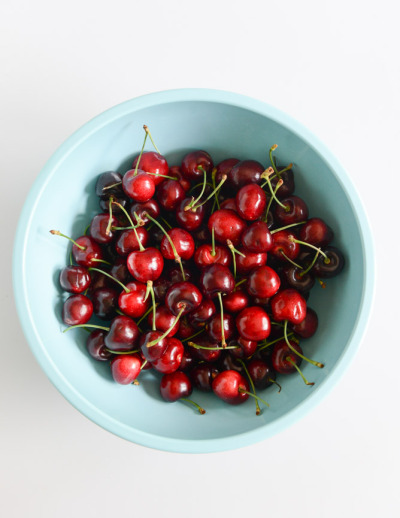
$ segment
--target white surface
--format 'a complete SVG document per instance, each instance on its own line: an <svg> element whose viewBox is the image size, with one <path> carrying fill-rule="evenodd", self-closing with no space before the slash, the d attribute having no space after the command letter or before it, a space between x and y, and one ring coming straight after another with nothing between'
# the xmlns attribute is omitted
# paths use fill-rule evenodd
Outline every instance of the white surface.
<svg viewBox="0 0 400 518"><path fill-rule="evenodd" d="M392 1L218 1L69 1L62 4L48 0L4 0L0 8L0 125L2 192L2 236L0 310L2 330L0 392L0 515L9 518L140 516L186 517L215 516L273 516L282 518L393 517L399 516L399 403L400 341L398 336L399 284L398 193L400 187L397 154L399 144L400 88L398 14ZM294 427L263 443L237 451L201 456L175 455L146 449L122 440L99 428L73 409L53 387L35 361L22 334L13 303L10 271L12 242L20 210L31 185L44 163L63 140L89 119L114 104L147 92L180 87L211 87L232 90L267 101L297 118L324 140L348 170L369 212L376 241L378 279L375 308L368 332L358 356L341 383L319 407Z"/></svg>

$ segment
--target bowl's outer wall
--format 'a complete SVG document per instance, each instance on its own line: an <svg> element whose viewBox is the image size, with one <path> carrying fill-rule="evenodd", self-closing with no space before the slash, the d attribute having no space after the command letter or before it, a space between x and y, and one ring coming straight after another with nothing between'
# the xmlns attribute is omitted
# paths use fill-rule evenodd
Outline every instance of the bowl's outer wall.
<svg viewBox="0 0 400 518"><path fill-rule="evenodd" d="M356 193L342 168L321 143L299 124L267 105L235 94L203 90L182 90L150 95L119 105L91 121L64 143L47 164L34 185L22 213L15 246L14 263L14 281L17 306L28 341L39 362L51 380L71 403L94 421L120 436L144 445L167 450L196 452L224 450L255 442L275 433L306 413L336 382L354 354L365 327L373 293L372 246L367 220ZM210 152L216 162L231 156L256 159L268 166L268 148L275 143L279 144L276 154L279 164L295 163L296 193L306 199L311 215L323 217L334 228L336 245L345 252L346 267L339 277L328 281L325 291L316 285L308 303L319 312L320 327L315 337L302 343L305 354L325 363L325 369L319 369L303 362L304 375L315 383L314 388L306 387L299 376L282 377L283 390L280 395L273 388L261 393L272 405L256 418L252 400L239 407L229 407L208 394L195 393L194 398L208 410L205 416L198 415L183 403L167 404L160 399L157 380L153 374L145 373L139 387L117 385L112 381L108 364L94 362L85 352L85 332L79 329L62 335L61 308L65 296L58 287L58 272L68 262L70 247L66 240L48 234L52 227L76 237L82 234L90 219L99 210L94 188L97 174L109 170L118 170L122 173L130 167L132 158L141 148L144 122L149 126L160 150L166 155L170 165L177 164L186 151L201 148Z"/></svg>

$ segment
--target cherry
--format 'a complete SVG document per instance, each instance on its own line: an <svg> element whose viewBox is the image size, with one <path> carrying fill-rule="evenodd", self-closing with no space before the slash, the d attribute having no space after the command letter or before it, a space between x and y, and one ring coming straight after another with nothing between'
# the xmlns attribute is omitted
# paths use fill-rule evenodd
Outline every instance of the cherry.
<svg viewBox="0 0 400 518"><path fill-rule="evenodd" d="M114 352L121 352L130 351L134 348L139 336L139 330L137 324L132 319L124 315L115 317L111 322L110 328L105 337L105 344L108 349Z"/></svg>
<svg viewBox="0 0 400 518"><path fill-rule="evenodd" d="M280 285L280 279L277 273L270 267L265 265L258 268L252 271L249 275L247 283L247 290L248 294L255 297L259 297L266 298L271 297L276 294L279 289Z"/></svg>
<svg viewBox="0 0 400 518"><path fill-rule="evenodd" d="M59 280L61 288L66 291L70 293L76 294L83 293L89 286L91 281L91 277L88 271L85 267L81 266L72 265L66 267L61 270Z"/></svg>
<svg viewBox="0 0 400 518"><path fill-rule="evenodd" d="M226 209L221 209L214 212L210 217L208 222L208 226L210 233L214 228L215 239L221 243L225 244L228 239L236 246L240 243L240 237L246 226L245 222L240 218L236 212Z"/></svg>
<svg viewBox="0 0 400 518"><path fill-rule="evenodd" d="M155 297L155 299L159 302L163 302L165 298L165 296L168 290L171 286L173 284L170 279L168 279L165 277L161 276L154 282L153 286Z"/></svg>
<svg viewBox="0 0 400 518"><path fill-rule="evenodd" d="M97 214L92 220L90 226L90 235L97 243L102 244L110 243L114 238L114 232L109 228L112 226L116 227L120 224L115 216L111 216L111 226L110 223L110 218L108 214Z"/></svg>
<svg viewBox="0 0 400 518"><path fill-rule="evenodd" d="M230 354L236 358L247 358L251 356L256 352L257 346L257 341L247 340L241 337L237 337L239 338L231 340L228 344L228 346L237 347L234 349L232 349Z"/></svg>
<svg viewBox="0 0 400 518"><path fill-rule="evenodd" d="M195 230L200 227L202 223L205 216L205 206L203 205L198 207L196 211L188 210L184 209L192 202L192 198L186 197L176 206L175 216L178 226L182 227L186 230L190 232Z"/></svg>
<svg viewBox="0 0 400 518"><path fill-rule="evenodd" d="M249 305L249 297L242 289L238 289L223 297L223 305L224 309L230 313L237 313Z"/></svg>
<svg viewBox="0 0 400 518"><path fill-rule="evenodd" d="M269 251L273 246L274 241L272 235L270 234L269 227L267 223L263 221L256 221L246 228L243 233L241 237L241 242L244 248L250 252L255 253L264 253Z"/></svg>
<svg viewBox="0 0 400 518"><path fill-rule="evenodd" d="M246 274L255 268L265 265L267 261L267 253L252 253L241 247L237 249L240 253L236 258L237 272L242 275Z"/></svg>
<svg viewBox="0 0 400 518"><path fill-rule="evenodd" d="M195 338L196 342L189 341L188 345L193 348L193 355L196 359L210 363L216 362L221 354L222 348L219 346L218 341L214 340L207 336L203 336Z"/></svg>
<svg viewBox="0 0 400 518"><path fill-rule="evenodd" d="M335 276L339 274L342 270L345 262L344 257L342 253L338 248L331 246L326 247L321 250L326 256L326 258L320 255L317 259L311 271L318 277L323 278L330 278Z"/></svg>
<svg viewBox="0 0 400 518"><path fill-rule="evenodd" d="M125 385L133 383L136 379L140 373L142 364L140 356L136 354L130 355L121 355L114 357L111 361L111 371L113 379L118 383Z"/></svg>
<svg viewBox="0 0 400 518"><path fill-rule="evenodd" d="M182 358L179 370L182 371L190 372L191 370L194 366L196 361L192 354L190 350L185 349Z"/></svg>
<svg viewBox="0 0 400 518"><path fill-rule="evenodd" d="M228 178L227 183L232 187L239 188L247 184L252 183L260 183L261 179L261 175L264 171L264 167L258 162L253 160L244 160L234 165L228 174Z"/></svg>
<svg viewBox="0 0 400 518"><path fill-rule="evenodd" d="M215 306L212 300L207 299L203 299L200 305L195 309L191 311L188 315L188 320L191 326L195 328L203 327L213 316L215 314L216 310Z"/></svg>
<svg viewBox="0 0 400 518"><path fill-rule="evenodd" d="M140 158L139 154L134 160L132 166L133 170L137 167L141 170L152 174L152 178L156 187L164 180L163 176L168 175L169 169L167 161L164 156L156 152L149 151L145 153L144 151Z"/></svg>
<svg viewBox="0 0 400 518"><path fill-rule="evenodd" d="M275 209L275 215L276 221L280 224L284 225L288 225L301 222L308 219L308 208L304 201L300 198L296 196L291 196L282 199L281 202L284 206L277 205Z"/></svg>
<svg viewBox="0 0 400 518"><path fill-rule="evenodd" d="M299 234L300 240L304 241L315 246L320 247L328 245L332 240L334 236L332 229L320 218L310 218L301 228Z"/></svg>
<svg viewBox="0 0 400 518"><path fill-rule="evenodd" d="M202 294L196 286L188 282L179 282L170 287L165 298L165 304L170 311L176 316L182 308L184 309L183 314L186 314L197 308L202 303Z"/></svg>
<svg viewBox="0 0 400 518"><path fill-rule="evenodd" d="M216 182L219 182L222 178L223 175L227 175L229 178L229 174L233 167L234 166L239 163L239 160L235 158L228 158L219 163L216 167L216 177L215 175Z"/></svg>
<svg viewBox="0 0 400 518"><path fill-rule="evenodd" d="M260 341L265 339L269 336L271 328L269 317L265 310L257 306L252 306L246 308L240 312L236 318L236 326L239 333L245 339L253 341Z"/></svg>
<svg viewBox="0 0 400 518"><path fill-rule="evenodd" d="M130 273L134 278L140 282L154 281L159 278L163 270L164 264L163 256L158 249L150 247L143 250L134 251L129 254L127 260L127 266Z"/></svg>
<svg viewBox="0 0 400 518"><path fill-rule="evenodd" d="M169 237L172 241L174 245L176 250L174 251L171 246L170 242L166 236L164 236L161 242L160 250L164 258L171 260L175 258L175 252L182 260L189 260L193 256L195 248L194 241L191 235L186 231L182 229L178 228L173 228L167 232Z"/></svg>
<svg viewBox="0 0 400 518"><path fill-rule="evenodd" d="M182 342L176 338L172 337L173 338L166 338L167 348L163 355L158 359L152 362L153 367L158 371L164 374L175 372L180 366L184 352L184 348Z"/></svg>
<svg viewBox="0 0 400 518"><path fill-rule="evenodd" d="M232 292L235 286L235 282L232 274L228 267L220 264L213 264L204 268L199 281L200 287L204 295L208 298L213 298L219 294L228 294Z"/></svg>
<svg viewBox="0 0 400 518"><path fill-rule="evenodd" d="M229 353L234 349L227 351L222 351L221 355L218 361L217 365L220 371L234 370L240 373L244 373L243 364L240 363L238 358L236 358Z"/></svg>
<svg viewBox="0 0 400 518"><path fill-rule="evenodd" d="M145 300L146 293L147 289L146 284L141 282L133 281L126 285L128 292L124 291L119 295L118 304L121 310L127 315L133 318L137 318L142 316L147 310L149 306L149 299Z"/></svg>
<svg viewBox="0 0 400 518"><path fill-rule="evenodd" d="M299 292L293 289L287 289L277 293L272 299L270 303L274 321L282 321L286 320L293 324L300 324L305 319L307 310L306 301Z"/></svg>
<svg viewBox="0 0 400 518"><path fill-rule="evenodd" d="M249 396L249 385L246 379L238 372L234 370L226 370L217 375L212 382L212 389L215 394L225 402L232 405L237 405L245 402Z"/></svg>
<svg viewBox="0 0 400 518"><path fill-rule="evenodd" d="M292 340L288 340L292 348L291 350L285 340L281 340L275 344L271 357L272 365L275 371L281 374L290 374L296 372L300 372L295 368L301 364L302 360L300 356L293 351L294 350L302 355L302 350L298 343ZM308 384L313 385L313 383L309 383L305 383Z"/></svg>
<svg viewBox="0 0 400 518"><path fill-rule="evenodd" d="M208 230L207 226L203 225L199 226L196 230L192 232L192 236L196 242L203 243L204 243L210 240L210 234Z"/></svg>
<svg viewBox="0 0 400 518"><path fill-rule="evenodd" d="M102 274L96 271L92 271L90 272L91 280L89 287L89 293L93 293L96 289L102 288L109 287L110 284L108 278Z"/></svg>
<svg viewBox="0 0 400 518"><path fill-rule="evenodd" d="M188 281L192 281L195 279L195 275L193 271L193 270L186 266L184 266L181 270L181 268L177 266L173 266L169 271L168 274L168 278L170 281L170 285L175 284L179 282L183 282L184 280L182 272L182 270L183 269L184 276L187 282Z"/></svg>
<svg viewBox="0 0 400 518"><path fill-rule="evenodd" d="M179 320L173 325L176 320L175 315L165 306L157 306L155 313L155 323L156 329L164 333L165 331L170 330L167 336L170 337L174 336L177 332L179 328ZM153 315L149 313L148 318L148 323L151 327L153 319Z"/></svg>
<svg viewBox="0 0 400 518"><path fill-rule="evenodd" d="M149 201L153 196L155 192L155 184L153 178L143 171L139 169L136 172L136 169L131 169L124 174L122 181L122 186L125 194L135 201L143 203Z"/></svg>
<svg viewBox="0 0 400 518"><path fill-rule="evenodd" d="M121 208L121 206L125 208L128 204L128 200L124 194L123 192L119 195L113 195L112 197L113 201L117 203L119 205L114 205L113 208L113 213L121 213L123 212ZM105 198L105 197L101 198L100 197L99 203L100 209L104 212L109 214L110 206L110 197Z"/></svg>
<svg viewBox="0 0 400 518"><path fill-rule="evenodd" d="M191 186L191 182L183 176L183 175L179 166L171 166L169 170L169 176L175 177L183 188L185 192L189 190Z"/></svg>
<svg viewBox="0 0 400 518"><path fill-rule="evenodd" d="M190 378L195 388L199 390L204 392L208 392L212 391L212 382L215 377L219 374L219 369L212 364L206 363L202 363L197 365L191 370L190 374Z"/></svg>
<svg viewBox="0 0 400 518"><path fill-rule="evenodd" d="M288 287L293 288L301 292L307 292L311 290L315 283L315 279L313 275L309 272L303 274L304 270L301 269L295 266L290 265L284 267L281 271L281 275L284 279Z"/></svg>
<svg viewBox="0 0 400 518"><path fill-rule="evenodd" d="M157 199L159 203L165 210L170 211L174 210L177 206L185 197L185 191L179 181L166 179L161 183L157 189Z"/></svg>
<svg viewBox="0 0 400 518"><path fill-rule="evenodd" d="M266 195L263 189L258 184L247 184L239 190L236 196L236 205L238 214L245 220L250 221L254 221L261 217L265 210L267 201Z"/></svg>
<svg viewBox="0 0 400 518"><path fill-rule="evenodd" d="M106 361L110 360L114 355L106 349L106 346L104 341L105 333L104 331L96 329L89 334L86 343L86 347L88 352L92 358L98 361Z"/></svg>
<svg viewBox="0 0 400 518"><path fill-rule="evenodd" d="M211 244L203 244L198 247L195 252L194 257L194 262L199 268L203 268L209 265L214 264L219 264L230 267L231 262L231 255L229 251L225 246L219 245L214 245L214 251Z"/></svg>
<svg viewBox="0 0 400 518"><path fill-rule="evenodd" d="M64 323L70 326L86 324L90 319L93 313L93 305L90 299L84 295L80 294L76 294L70 296L64 303L62 311L62 318Z"/></svg>
<svg viewBox="0 0 400 518"><path fill-rule="evenodd" d="M116 310L118 298L118 292L114 289L106 287L104 288L99 288L92 292L91 297L93 305L93 310L96 315L100 318L105 320L109 320L116 315Z"/></svg>
<svg viewBox="0 0 400 518"><path fill-rule="evenodd" d="M96 184L95 190L95 194L101 198L108 199L110 195L114 195L118 196L122 194L122 189L121 185L122 179L122 175L118 172L112 171L108 171L99 175Z"/></svg>
<svg viewBox="0 0 400 518"><path fill-rule="evenodd" d="M273 384L276 378L276 372L270 363L260 359L252 359L247 366L248 371L251 377L256 388L260 389L264 389L268 387Z"/></svg>
<svg viewBox="0 0 400 518"><path fill-rule="evenodd" d="M189 378L185 373L180 371L177 371L172 373L164 375L161 380L160 387L160 392L163 399L169 402L173 402L186 397L192 393L192 386L191 382Z"/></svg>
<svg viewBox="0 0 400 518"><path fill-rule="evenodd" d="M196 333L196 332L195 328L188 323L187 319L184 318L180 320L179 324L179 328L177 333L177 337L178 337L182 340L186 340Z"/></svg>
<svg viewBox="0 0 400 518"><path fill-rule="evenodd" d="M127 267L125 258L119 257L114 261L114 262L109 271L110 275L122 283L126 283L130 280L132 280Z"/></svg>
<svg viewBox="0 0 400 518"><path fill-rule="evenodd" d="M273 246L270 251L270 253L280 260L285 260L288 258L294 261L300 252L300 246L296 242L292 240L295 236L293 233L287 230L281 230L273 234Z"/></svg>
<svg viewBox="0 0 400 518"><path fill-rule="evenodd" d="M222 341L222 331L221 327L223 320L224 334L225 340L229 340L235 333L235 322L233 316L225 313L221 319L221 314L217 313L212 317L207 326L207 331L210 338L217 341Z"/></svg>
<svg viewBox="0 0 400 518"><path fill-rule="evenodd" d="M132 219L136 221L136 216L140 220L145 224L149 223L150 220L147 215L149 215L157 219L160 215L160 208L158 204L155 199L151 199L146 202L140 203L139 202L133 203L130 209L130 214Z"/></svg>
<svg viewBox="0 0 400 518"><path fill-rule="evenodd" d="M314 335L318 327L318 318L317 314L314 310L309 307L307 307L305 319L299 324L292 325L291 327L294 332L301 337L305 339L309 338Z"/></svg>
<svg viewBox="0 0 400 518"><path fill-rule="evenodd" d="M141 335L139 342L139 346L143 355L145 359L151 362L158 360L165 353L167 349L168 344L166 338L162 338L162 332L158 331L150 331L146 333ZM155 342L151 347L147 346L151 343Z"/></svg>
<svg viewBox="0 0 400 518"><path fill-rule="evenodd" d="M202 150L198 150L189 153L185 155L182 161L181 167L181 171L184 177L190 180L196 180L203 177L203 171L210 173L213 168L213 161L210 155L206 152Z"/></svg>
<svg viewBox="0 0 400 518"><path fill-rule="evenodd" d="M75 262L82 266L89 267L97 261L102 261L102 251L98 243L88 236L82 236L75 240L74 240L67 236L56 230L50 230L51 234L60 236L65 238L69 240L73 243L72 248L72 254Z"/></svg>
<svg viewBox="0 0 400 518"><path fill-rule="evenodd" d="M235 212L237 212L237 207L235 198L228 198L221 203L220 206L221 209L232 210Z"/></svg>
<svg viewBox="0 0 400 518"><path fill-rule="evenodd" d="M143 247L146 247L149 239L148 233L146 229L142 227L138 227L140 228L126 230L120 233L115 243L115 248L118 254L122 256L127 256L130 252L135 251L140 249L138 238Z"/></svg>

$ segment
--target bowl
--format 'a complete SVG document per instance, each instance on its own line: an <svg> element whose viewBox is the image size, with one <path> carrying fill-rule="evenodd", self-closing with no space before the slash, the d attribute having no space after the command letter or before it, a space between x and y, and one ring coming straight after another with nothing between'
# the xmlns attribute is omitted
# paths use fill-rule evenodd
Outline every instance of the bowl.
<svg viewBox="0 0 400 518"><path fill-rule="evenodd" d="M365 212L350 179L336 158L311 132L289 116L262 102L230 92L199 89L184 89L156 93L130 100L108 110L90 121L65 141L49 160L35 181L22 211L16 236L13 263L13 276L16 304L26 338L41 367L60 392L82 413L106 429L128 440L148 447L177 452L213 452L241 447L267 438L289 426L308 412L336 385L355 354L365 331L372 303L374 279L372 238ZM268 149L276 142L279 146L275 153L280 164L295 163L296 193L307 201L311 216L322 216L335 231L335 244L345 252L346 265L341 275L328 281L326 289L313 288L309 303L318 312L320 324L317 334L304 346L307 355L325 363L323 370L303 362L304 374L316 384L312 387L306 386L298 375L281 377L282 392L272 389L260 392L271 404L260 416L255 416L254 403L250 400L238 407L228 406L210 394L196 393L195 399L208 410L202 417L183 402L167 403L160 398L158 383L150 372L145 374L139 386L121 386L112 381L108 364L92 360L85 351L85 331L77 330L62 334L61 307L65 297L58 285L59 270L67 264L70 248L66 240L52 236L49 232L52 227L72 236L80 236L91 217L99 211L94 187L98 174L107 170L126 171L141 147L144 123L149 126L158 146L171 165L177 163L188 150L206 149L216 162L231 156L241 159L251 158L268 165Z"/></svg>

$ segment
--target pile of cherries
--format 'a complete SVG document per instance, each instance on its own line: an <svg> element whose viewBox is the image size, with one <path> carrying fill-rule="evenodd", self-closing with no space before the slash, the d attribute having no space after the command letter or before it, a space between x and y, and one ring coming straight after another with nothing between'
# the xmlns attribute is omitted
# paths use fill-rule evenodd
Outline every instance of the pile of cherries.
<svg viewBox="0 0 400 518"><path fill-rule="evenodd" d="M306 302L315 283L325 287L324 279L337 275L343 269L344 259L340 250L330 244L333 238L333 231L321 218L309 217L307 205L300 197L293 195L295 184L292 166L278 167L273 154L276 144L269 151L271 167L266 168L258 161L229 158L215 166L210 155L202 150L190 152L184 157L180 166L170 166L155 145L148 128L144 125L145 137L141 152L124 175L113 171L102 173L98 178L96 186L101 212L94 216L83 235L73 241L70 264L61 270L60 279L61 288L71 294L63 305L62 318L69 328L84 327L89 333L86 343L88 353L97 361L109 362L113 379L120 384L136 384L141 371L151 369L162 374L159 391L166 401L184 400L193 404L203 414L204 409L188 398L194 387L202 391L211 391L225 402L236 405L254 396L257 415L260 411L259 401L268 406L255 392L274 385L281 391L275 375L299 373L307 385L313 385L304 376L299 366L303 360L322 368L322 364L306 357L298 341L313 336L318 326L317 314ZM88 324L93 314L105 321L104 325ZM147 136L157 151L144 152ZM68 237L52 229L53 234Z"/></svg>

